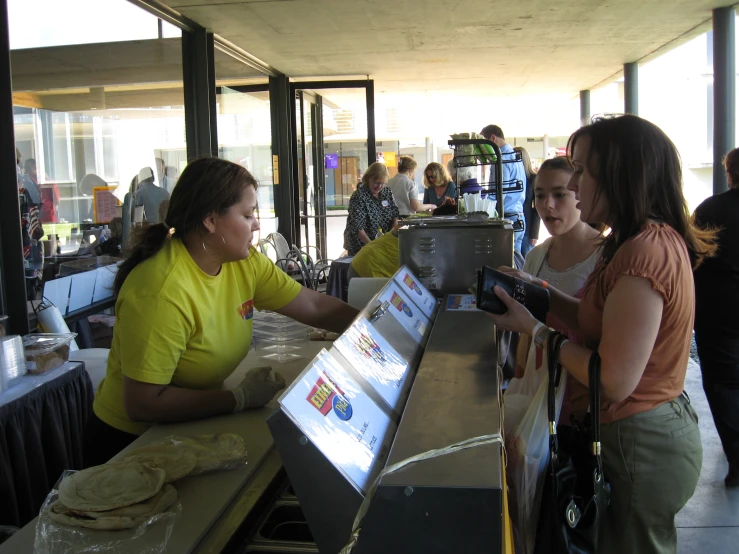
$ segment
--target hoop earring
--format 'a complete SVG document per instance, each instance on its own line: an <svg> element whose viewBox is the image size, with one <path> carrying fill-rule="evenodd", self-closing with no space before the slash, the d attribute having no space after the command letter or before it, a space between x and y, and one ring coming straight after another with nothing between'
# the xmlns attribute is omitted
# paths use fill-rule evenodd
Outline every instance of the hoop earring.
<svg viewBox="0 0 739 554"><path fill-rule="evenodd" d="M206 247L204 237L201 242L202 246L202 247L205 252L210 254L214 254L214 252L210 252ZM220 237L223 243L223 246L226 246L226 242L224 237L219 233L211 233L211 235L216 234Z"/></svg>

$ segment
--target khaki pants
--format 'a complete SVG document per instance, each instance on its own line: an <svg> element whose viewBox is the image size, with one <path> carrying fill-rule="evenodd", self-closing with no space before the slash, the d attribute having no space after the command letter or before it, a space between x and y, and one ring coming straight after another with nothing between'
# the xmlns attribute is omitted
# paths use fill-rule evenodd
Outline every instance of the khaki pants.
<svg viewBox="0 0 739 554"><path fill-rule="evenodd" d="M702 466L702 450L697 415L684 395L648 411L600 427L605 476L611 486L611 498L598 550L599 554L630 554L675 553L677 549L677 536L674 517L694 493Z"/></svg>

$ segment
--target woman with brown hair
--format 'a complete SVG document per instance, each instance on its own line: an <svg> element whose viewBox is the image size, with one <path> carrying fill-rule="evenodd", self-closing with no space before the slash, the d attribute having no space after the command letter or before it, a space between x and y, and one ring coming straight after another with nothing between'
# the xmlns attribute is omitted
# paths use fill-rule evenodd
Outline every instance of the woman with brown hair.
<svg viewBox="0 0 739 554"><path fill-rule="evenodd" d="M456 201L457 195L456 185L451 179L446 169L443 165L436 162L431 162L426 167L424 171L424 178L423 182L425 189L423 203L432 205L440 207L446 197Z"/></svg>
<svg viewBox="0 0 739 554"><path fill-rule="evenodd" d="M728 152L724 162L729 187L728 191L708 198L695 211L696 221L699 225L718 229L719 250L717 256L705 261L695 272L696 307L695 334L703 381L703 386L728 463L728 472L724 480L727 487L739 487L739 320L736 316L739 312L739 203L739 148Z"/></svg>
<svg viewBox="0 0 739 554"><path fill-rule="evenodd" d="M583 222L607 224L611 231L603 240L602 256L585 285L582 299L572 298L550 285L551 312L584 339L584 347L565 340L557 359L573 378L588 387L588 362L595 351L601 357L601 442L605 479L611 484L611 497L599 538L598 553L676 553L677 539L674 518L694 492L702 465L702 449L696 414L683 391L689 353L694 311L693 268L715 252L714 234L693 226L683 194L680 159L673 143L657 126L634 115L600 120L575 132L569 139L568 151L574 171L567 188L575 192ZM503 316L493 316L500 327L528 334L542 348L553 330L535 320L525 308L496 286L496 293L509 309ZM542 280L506 267L507 271L534 284L546 286Z"/></svg>
<svg viewBox="0 0 739 554"><path fill-rule="evenodd" d="M312 326L342 333L358 312L339 300L302 287L252 246L260 227L257 215L257 181L244 167L216 158L204 158L188 164L173 191L164 222L139 229L134 236L132 252L119 268L114 285L117 296L114 335L105 378L100 384L85 435L85 466L102 464L156 423L186 421L236 412L266 404L285 383L281 378L272 379L267 371L250 371L237 387L223 391L223 382L247 355L251 341L253 309L272 310Z"/></svg>
<svg viewBox="0 0 739 554"><path fill-rule="evenodd" d="M541 219L535 206L534 197L535 181L537 174L534 170L528 151L522 147L517 146L513 148L514 152L520 153L526 176L525 189L525 197L523 207L523 213L525 221L525 231L522 241L521 252L525 258L530 250L536 245L538 241Z"/></svg>

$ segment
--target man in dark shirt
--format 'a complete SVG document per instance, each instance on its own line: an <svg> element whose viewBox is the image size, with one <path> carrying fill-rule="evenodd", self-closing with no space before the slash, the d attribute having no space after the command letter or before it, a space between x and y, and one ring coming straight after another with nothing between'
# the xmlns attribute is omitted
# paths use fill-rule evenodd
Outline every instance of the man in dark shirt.
<svg viewBox="0 0 739 554"><path fill-rule="evenodd" d="M727 156L725 162L730 189L726 192L708 198L696 210L695 215L698 225L719 229L718 242L719 250L717 256L705 260L695 271L696 307L695 334L703 379L703 385L720 439L729 463L729 471L725 479L726 487L739 487L739 149L734 149Z"/></svg>

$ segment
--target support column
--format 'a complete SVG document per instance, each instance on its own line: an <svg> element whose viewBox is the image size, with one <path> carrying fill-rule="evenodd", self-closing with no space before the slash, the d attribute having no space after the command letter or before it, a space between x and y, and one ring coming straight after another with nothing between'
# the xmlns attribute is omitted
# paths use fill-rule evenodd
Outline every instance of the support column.
<svg viewBox="0 0 739 554"><path fill-rule="evenodd" d="M274 206L276 215L278 219L278 232L284 236L290 245L296 243L296 215L294 207L295 185L293 178L293 158L291 154L291 114L292 104L290 98L290 83L287 77L281 75L269 78L269 88L272 134L273 175L274 189Z"/></svg>
<svg viewBox="0 0 739 554"><path fill-rule="evenodd" d="M735 9L731 7L713 9L713 39L714 107L713 113L714 121L713 162L713 193L717 194L726 191L728 187L725 172L723 168L723 158L736 144L736 73L735 50Z"/></svg>
<svg viewBox="0 0 739 554"><path fill-rule="evenodd" d="M368 166L375 162L377 158L376 143L375 116L374 82L374 81L370 79L367 81L366 96L367 128L368 160Z"/></svg>
<svg viewBox="0 0 739 554"><path fill-rule="evenodd" d="M188 162L201 157L218 156L216 91L215 82L214 43L213 34L200 27L190 32L183 30L182 37L183 77L187 152Z"/></svg>
<svg viewBox="0 0 739 554"><path fill-rule="evenodd" d="M638 115L638 63L628 63L624 65L624 93L625 113L629 114Z"/></svg>
<svg viewBox="0 0 739 554"><path fill-rule="evenodd" d="M28 334L29 327L21 226L21 219L17 183L14 124L9 37L9 25L7 11L7 0L0 0L0 184L0 224L0 312L10 317L8 334Z"/></svg>
<svg viewBox="0 0 739 554"><path fill-rule="evenodd" d="M580 90L580 122L581 126L585 126L589 124L591 115L590 98L590 90Z"/></svg>

